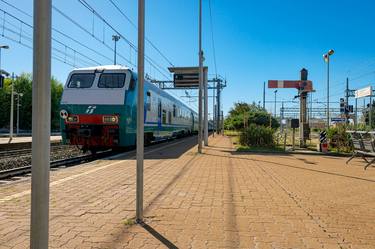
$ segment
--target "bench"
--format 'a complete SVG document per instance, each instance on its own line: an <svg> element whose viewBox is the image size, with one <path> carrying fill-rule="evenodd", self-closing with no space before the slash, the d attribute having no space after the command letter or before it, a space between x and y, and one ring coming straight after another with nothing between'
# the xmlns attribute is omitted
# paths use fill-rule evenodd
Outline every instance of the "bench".
<svg viewBox="0 0 375 249"><path fill-rule="evenodd" d="M375 134L374 132L358 131L348 131L346 132L350 135L351 143L352 141L353 153L352 155L346 162L347 165L354 157L360 156L367 163L364 168L366 170L371 164L375 163ZM366 157L373 157L373 159L369 161Z"/></svg>

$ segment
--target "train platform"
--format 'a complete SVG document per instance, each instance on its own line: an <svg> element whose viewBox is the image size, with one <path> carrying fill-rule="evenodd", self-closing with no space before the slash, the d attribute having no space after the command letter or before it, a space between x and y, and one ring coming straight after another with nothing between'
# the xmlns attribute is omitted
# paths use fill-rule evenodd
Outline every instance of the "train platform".
<svg viewBox="0 0 375 249"><path fill-rule="evenodd" d="M11 142L12 144L23 143L31 143L32 139L32 137L30 136L24 136L16 137L17 136L13 137ZM60 142L61 140L61 136L59 135L54 135L52 136L51 137L51 142ZM0 137L0 144L8 144L9 142L9 137Z"/></svg>
<svg viewBox="0 0 375 249"><path fill-rule="evenodd" d="M210 137L209 147L205 147L202 154L196 154L196 136L146 148L145 157L144 181L145 223L141 225L134 224L135 208L135 152L130 152L114 157L51 172L50 195L50 248L250 248L266 249L271 248L375 248L375 167L364 171L362 160L356 159L349 165L345 165L346 158L329 156L253 154L236 152L228 136ZM29 248L30 210L30 178L0 185L0 249Z"/></svg>

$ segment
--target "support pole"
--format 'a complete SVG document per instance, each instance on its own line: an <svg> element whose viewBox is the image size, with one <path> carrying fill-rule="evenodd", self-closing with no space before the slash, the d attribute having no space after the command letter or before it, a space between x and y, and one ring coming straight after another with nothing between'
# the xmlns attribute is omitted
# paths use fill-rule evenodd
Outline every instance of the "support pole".
<svg viewBox="0 0 375 249"><path fill-rule="evenodd" d="M263 109L265 109L265 93L266 89L265 91L266 82L263 82Z"/></svg>
<svg viewBox="0 0 375 249"><path fill-rule="evenodd" d="M212 134L214 138L215 135L215 129L216 131L215 122L216 117L215 112L216 112L215 101L215 81L213 84L213 90L212 88L213 94L213 116L212 123L213 121L212 126ZM217 75L216 78L217 80Z"/></svg>
<svg viewBox="0 0 375 249"><path fill-rule="evenodd" d="M221 106L221 81L218 81L217 86L217 103L216 107L217 111L217 134L220 134L221 128L220 124L221 122L221 112L220 108Z"/></svg>
<svg viewBox="0 0 375 249"><path fill-rule="evenodd" d="M19 116L20 102L20 98L21 96L19 92L17 95L17 128L16 133L18 137L19 134Z"/></svg>
<svg viewBox="0 0 375 249"><path fill-rule="evenodd" d="M329 93L330 92L329 85L329 76L330 64L329 66L330 62L330 58L328 55L327 62L327 116L326 125L328 130L330 123L330 116L329 103L330 105L329 100L329 96L330 98Z"/></svg>
<svg viewBox="0 0 375 249"><path fill-rule="evenodd" d="M204 145L207 146L208 146L208 83L207 79L208 75L208 70L206 67L204 70Z"/></svg>
<svg viewBox="0 0 375 249"><path fill-rule="evenodd" d="M136 177L136 219L137 223L143 222L143 177L144 155L144 50L145 28L145 0L138 0L138 80L137 99L138 97L137 106L137 133L136 156L137 160Z"/></svg>
<svg viewBox="0 0 375 249"><path fill-rule="evenodd" d="M357 130L358 126L358 100L359 99L355 98L355 121L354 119L355 125L355 130Z"/></svg>
<svg viewBox="0 0 375 249"><path fill-rule="evenodd" d="M48 249L49 225L49 181L50 159L50 137L51 115L51 87L50 89L51 74L51 0L34 0L34 19L33 42L33 79L32 102L32 168L31 191L31 216L30 239L30 249Z"/></svg>
<svg viewBox="0 0 375 249"><path fill-rule="evenodd" d="M199 117L198 124L198 153L202 153L202 120L202 101L203 81L203 66L202 37L202 0L199 0L199 51L199 89L198 112Z"/></svg>
<svg viewBox="0 0 375 249"><path fill-rule="evenodd" d="M369 109L369 124L371 130L372 128L372 94L370 96ZM372 93L372 89L371 88L371 93Z"/></svg>
<svg viewBox="0 0 375 249"><path fill-rule="evenodd" d="M346 84L345 97L345 124L348 124L349 122L349 110L347 108L349 105L349 79L347 76L346 80Z"/></svg>
<svg viewBox="0 0 375 249"><path fill-rule="evenodd" d="M12 143L11 142L13 138L14 122L14 73L12 73L11 80L11 100L10 117L10 126L9 135L9 139L8 143Z"/></svg>

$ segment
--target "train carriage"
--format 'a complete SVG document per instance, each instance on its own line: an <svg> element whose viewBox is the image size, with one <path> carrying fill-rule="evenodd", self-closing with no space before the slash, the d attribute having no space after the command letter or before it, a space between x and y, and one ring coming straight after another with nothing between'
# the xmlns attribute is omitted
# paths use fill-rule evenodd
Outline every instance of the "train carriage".
<svg viewBox="0 0 375 249"><path fill-rule="evenodd" d="M136 142L137 90L137 74L128 68L121 66L111 65L77 69L73 70L69 75L63 91L60 110L62 135L64 143L81 146L83 150L89 150L94 151L112 148L121 148L135 146ZM144 106L145 144L161 139L187 135L197 131L197 113L166 92L160 89L153 84L145 81L144 90Z"/></svg>

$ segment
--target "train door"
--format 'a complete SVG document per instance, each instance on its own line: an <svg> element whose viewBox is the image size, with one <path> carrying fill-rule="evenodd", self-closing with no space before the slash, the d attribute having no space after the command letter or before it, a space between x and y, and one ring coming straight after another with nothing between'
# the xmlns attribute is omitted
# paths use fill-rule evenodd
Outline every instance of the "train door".
<svg viewBox="0 0 375 249"><path fill-rule="evenodd" d="M161 128L162 112L162 106L161 99L158 99L158 123L159 129Z"/></svg>

